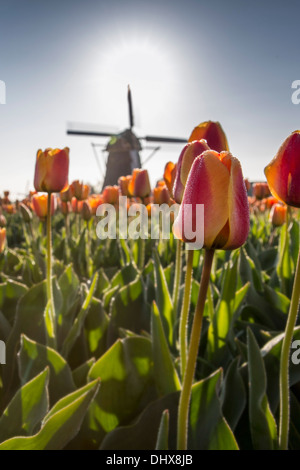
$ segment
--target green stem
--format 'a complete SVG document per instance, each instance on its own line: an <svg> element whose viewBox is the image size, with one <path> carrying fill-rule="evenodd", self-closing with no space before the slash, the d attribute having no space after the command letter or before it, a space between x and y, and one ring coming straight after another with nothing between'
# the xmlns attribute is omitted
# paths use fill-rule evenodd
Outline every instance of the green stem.
<svg viewBox="0 0 300 470"><path fill-rule="evenodd" d="M174 317L175 322L177 319L178 302L180 283L181 279L182 259L182 246L183 244L181 240L177 239L176 242L176 252L175 273L174 286L173 293L173 297Z"/></svg>
<svg viewBox="0 0 300 470"><path fill-rule="evenodd" d="M280 413L279 436L279 446L280 450L288 450L289 423L290 419L289 388L289 364L290 352L294 329L296 324L300 297L300 253L299 251L297 266L294 281L292 297L285 332L282 347L280 365Z"/></svg>
<svg viewBox="0 0 300 470"><path fill-rule="evenodd" d="M179 334L180 352L181 376L184 377L185 372L186 368L187 352L187 340L188 322L188 318L190 303L191 289L193 266L193 262L194 250L188 250L188 255L186 267L186 272L184 293L184 297L181 311L180 320Z"/></svg>
<svg viewBox="0 0 300 470"><path fill-rule="evenodd" d="M141 238L139 240L139 266L138 266L141 272L144 268L145 260L145 239Z"/></svg>
<svg viewBox="0 0 300 470"><path fill-rule="evenodd" d="M48 193L47 214L47 294L49 309L49 313L51 325L51 334L48 330L48 345L55 349L56 349L56 319L54 301L53 295L52 280L52 244L51 221L51 193Z"/></svg>
<svg viewBox="0 0 300 470"><path fill-rule="evenodd" d="M289 225L289 207L287 207L286 215L285 228L284 244L282 254L282 256L280 260L280 273L281 287L284 294L287 295L288 293L288 288L287 281L284 276L283 271L284 264L286 255L287 256L289 256L288 248L289 244L289 233L288 229Z"/></svg>
<svg viewBox="0 0 300 470"><path fill-rule="evenodd" d="M205 253L204 263L201 280L197 304L195 312L190 342L189 351L186 369L180 398L178 416L177 450L187 450L188 432L188 419L189 407L191 396L193 379L195 371L198 352L201 334L204 310L213 259L214 254L214 250L206 250Z"/></svg>

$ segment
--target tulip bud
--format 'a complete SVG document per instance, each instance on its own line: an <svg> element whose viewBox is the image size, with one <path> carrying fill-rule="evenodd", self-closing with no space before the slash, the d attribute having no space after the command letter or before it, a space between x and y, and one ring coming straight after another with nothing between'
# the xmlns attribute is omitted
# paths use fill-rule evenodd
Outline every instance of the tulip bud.
<svg viewBox="0 0 300 470"><path fill-rule="evenodd" d="M162 186L160 186L153 189L153 200L154 204L156 204L161 205L165 203L168 204L170 203L170 195L168 189L166 185Z"/></svg>
<svg viewBox="0 0 300 470"><path fill-rule="evenodd" d="M229 250L237 248L244 244L247 238L249 230L249 210L247 194L242 173L240 162L228 152L205 151L202 155L195 159L189 174L178 216L174 223L173 230L176 237L190 243L198 240L197 233L203 230L197 223L197 204L204 205L204 247L208 249L212 248ZM195 235L194 239L187 238L186 233L190 232L190 226L187 231L185 225L187 221L191 222Z"/></svg>
<svg viewBox="0 0 300 470"><path fill-rule="evenodd" d="M132 179L129 184L128 188L131 195L135 197L145 198L146 197L151 193L151 189L148 172L147 170L138 169L134 169L133 172Z"/></svg>
<svg viewBox="0 0 300 470"><path fill-rule="evenodd" d="M279 149L275 157L265 169L265 174L271 191L274 197L288 205L296 207L300 207L300 138L300 131L298 130L292 133L283 143Z"/></svg>
<svg viewBox="0 0 300 470"><path fill-rule="evenodd" d="M47 217L48 195L49 194L37 194L33 196L32 201L34 211L38 217L42 220L45 220ZM56 200L54 196L55 195L51 195L51 215L53 215L55 211L56 207Z"/></svg>
<svg viewBox="0 0 300 470"><path fill-rule="evenodd" d="M88 200L90 207L91 207L92 215L96 215L97 209L100 205L104 203L103 197L101 195L97 195L93 194L95 195L91 195Z"/></svg>
<svg viewBox="0 0 300 470"><path fill-rule="evenodd" d="M59 206L62 214L65 216L67 216L71 211L71 203L69 202L63 202L61 201Z"/></svg>
<svg viewBox="0 0 300 470"><path fill-rule="evenodd" d="M124 196L130 196L128 188L129 184L132 179L132 176L130 175L128 176L123 176L119 178L118 183L120 190L121 195Z"/></svg>
<svg viewBox="0 0 300 470"><path fill-rule="evenodd" d="M104 203L111 204L115 204L118 202L119 196L119 187L115 185L116 186L106 186L103 191L102 195Z"/></svg>
<svg viewBox="0 0 300 470"><path fill-rule="evenodd" d="M6 242L6 228L0 228L0 252L1 254L4 250Z"/></svg>
<svg viewBox="0 0 300 470"><path fill-rule="evenodd" d="M218 152L225 151L229 151L229 148L226 136L219 122L207 121L202 123L195 127L189 139L189 143L190 142L197 140L205 139L209 147L210 148Z"/></svg>
<svg viewBox="0 0 300 470"><path fill-rule="evenodd" d="M62 191L68 187L69 159L69 148L64 148L63 150L47 148L43 153L40 149L37 153L34 184L36 191L41 192L53 193Z"/></svg>
<svg viewBox="0 0 300 470"><path fill-rule="evenodd" d="M73 213L78 214L80 214L82 210L83 203L84 202L79 200L75 197L73 197L71 202L72 208Z"/></svg>
<svg viewBox="0 0 300 470"><path fill-rule="evenodd" d="M64 191L60 192L60 200L65 203L70 202L71 202L73 195L74 195L73 192L72 186L68 186L70 187Z"/></svg>
<svg viewBox="0 0 300 470"><path fill-rule="evenodd" d="M187 144L183 149L179 157L174 185L173 189L173 193L175 201L180 204L182 199L187 179L192 165L196 157L200 156L204 151L209 150L209 148L205 140L198 140Z"/></svg>
<svg viewBox="0 0 300 470"><path fill-rule="evenodd" d="M90 191L90 187L87 185L85 185L77 180L73 182L71 186L72 196L74 196L78 201L82 201L87 199L89 195Z"/></svg>
<svg viewBox="0 0 300 470"><path fill-rule="evenodd" d="M270 214L270 220L273 226L277 226L275 227L282 226L285 222L286 220L287 206L283 206L282 204L274 204L272 208Z"/></svg>
<svg viewBox="0 0 300 470"><path fill-rule="evenodd" d="M270 194L270 190L268 184L265 182L261 183L255 183L253 186L253 194L256 199L260 200L265 198L269 196Z"/></svg>
<svg viewBox="0 0 300 470"><path fill-rule="evenodd" d="M87 222L91 219L92 215L91 207L87 201L83 201L81 214L84 221L85 220Z"/></svg>
<svg viewBox="0 0 300 470"><path fill-rule="evenodd" d="M32 213L28 207L25 204L21 203L20 202L19 208L20 206L20 211L24 221L26 222L24 223L30 223L32 219Z"/></svg>
<svg viewBox="0 0 300 470"><path fill-rule="evenodd" d="M165 167L164 174L164 180L167 187L169 191L171 197L173 197L173 189L176 176L177 168L177 164L175 164L172 162L168 162Z"/></svg>

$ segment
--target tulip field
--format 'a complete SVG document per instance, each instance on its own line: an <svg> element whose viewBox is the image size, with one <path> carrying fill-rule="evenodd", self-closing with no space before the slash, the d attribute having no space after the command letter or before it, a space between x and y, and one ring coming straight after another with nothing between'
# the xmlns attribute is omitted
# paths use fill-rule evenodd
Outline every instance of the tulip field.
<svg viewBox="0 0 300 470"><path fill-rule="evenodd" d="M300 288L298 260L300 244L299 221L300 192L299 179L300 131L290 135L266 169L261 183L252 184L244 178L239 160L230 154L226 136L218 123L207 122L195 128L178 161L161 168L161 180L151 188L147 171L138 169L120 178L117 185L104 188L101 194L95 194L90 186L79 181L69 184L68 174L72 159L72 149L38 151L33 178L34 191L21 201L12 201L8 190L0 201L0 450L274 450L283 449L300 450L300 326L297 322ZM159 222L157 237L122 237L119 196L126 197L127 227L136 219L132 209L144 206L149 228L155 206L164 204L171 212L168 236L163 239ZM98 210L108 204L116 215L116 236L99 237L99 223L106 215ZM195 212L197 204L204 204L204 223L198 228ZM204 233L203 247L192 247L198 231ZM186 234L188 221L193 225L194 236Z"/></svg>

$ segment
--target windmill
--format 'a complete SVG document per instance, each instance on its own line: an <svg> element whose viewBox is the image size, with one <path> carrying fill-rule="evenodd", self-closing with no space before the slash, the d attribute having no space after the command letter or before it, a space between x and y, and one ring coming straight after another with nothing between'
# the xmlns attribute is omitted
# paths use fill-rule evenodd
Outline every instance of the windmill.
<svg viewBox="0 0 300 470"><path fill-rule="evenodd" d="M131 174L134 168L141 168L140 152L142 149L141 141L158 144L164 143L171 144L187 143L187 139L170 137L152 136L137 137L133 131L134 125L134 120L131 91L128 85L128 92L129 128L118 134L114 134L109 132L103 132L83 130L78 130L68 129L66 134L71 135L97 137L111 137L106 147L108 154L105 176L103 186L112 185L117 184L119 177ZM155 146L152 153L147 159L147 161L161 148Z"/></svg>

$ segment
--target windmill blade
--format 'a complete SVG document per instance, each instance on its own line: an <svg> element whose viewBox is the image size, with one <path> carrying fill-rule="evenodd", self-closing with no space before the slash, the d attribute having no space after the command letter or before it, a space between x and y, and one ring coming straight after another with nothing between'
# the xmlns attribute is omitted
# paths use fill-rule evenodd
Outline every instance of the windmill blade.
<svg viewBox="0 0 300 470"><path fill-rule="evenodd" d="M111 137L115 135L114 133L91 131L72 130L68 129L67 132L68 135L86 136L99 137Z"/></svg>
<svg viewBox="0 0 300 470"><path fill-rule="evenodd" d="M133 114L132 97L131 90L129 84L128 86L128 98L129 116L130 129L131 131L134 126L134 118Z"/></svg>
<svg viewBox="0 0 300 470"><path fill-rule="evenodd" d="M146 136L139 139L144 140L148 142L169 143L187 143L187 139L179 138L168 137L158 136Z"/></svg>

